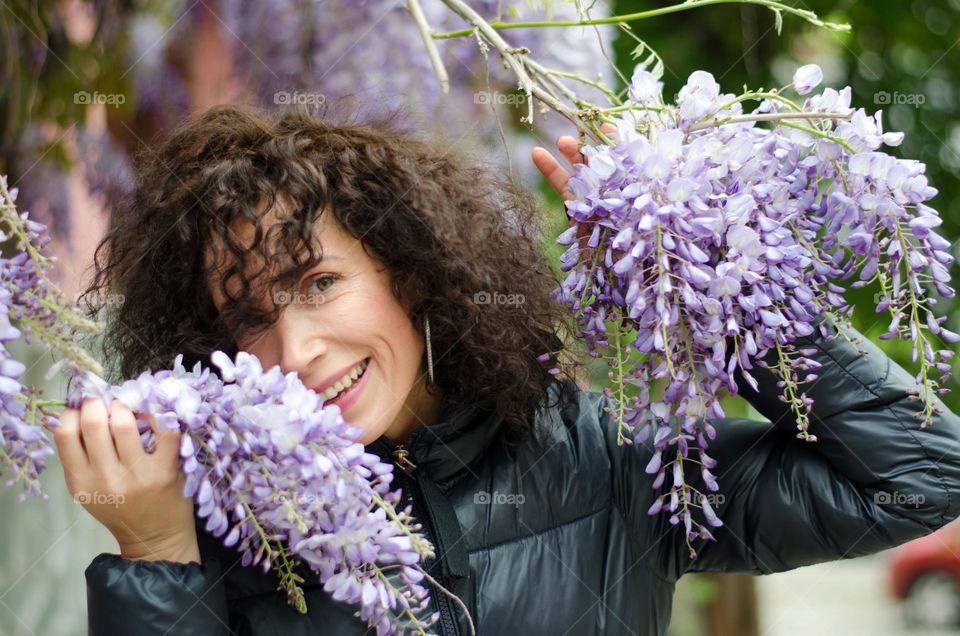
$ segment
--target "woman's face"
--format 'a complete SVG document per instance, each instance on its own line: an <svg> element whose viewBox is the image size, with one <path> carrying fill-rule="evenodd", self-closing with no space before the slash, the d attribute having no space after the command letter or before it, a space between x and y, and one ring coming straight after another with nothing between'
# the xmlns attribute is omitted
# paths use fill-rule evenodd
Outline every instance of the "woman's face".
<svg viewBox="0 0 960 636"><path fill-rule="evenodd" d="M421 362L424 350L424 339L415 329L405 309L392 294L389 271L365 252L360 241L347 234L333 216L325 211L316 223L314 235L322 247L324 260L305 276L296 292L276 292L273 299L263 299L282 305L279 319L265 331L251 340L240 338L237 347L256 356L266 370L277 364L283 373L297 372L305 385L324 395L326 404L339 404L345 421L363 429L362 443L367 444L385 434L395 442L401 442L419 425L433 423L439 417L441 405L438 399L427 394ZM252 245L254 226L245 219L237 219L231 229L242 244ZM219 292L219 280L215 280L212 289L217 308L224 299ZM276 220L270 211L264 219L264 226ZM349 388L341 379L352 376ZM253 273L257 264L252 261L248 275ZM329 396L343 388L338 396Z"/></svg>

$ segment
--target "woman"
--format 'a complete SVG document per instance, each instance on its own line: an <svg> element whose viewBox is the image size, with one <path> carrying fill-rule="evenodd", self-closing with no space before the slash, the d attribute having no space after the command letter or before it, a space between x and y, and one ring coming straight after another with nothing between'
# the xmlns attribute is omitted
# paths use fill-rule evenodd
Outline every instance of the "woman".
<svg viewBox="0 0 960 636"><path fill-rule="evenodd" d="M824 368L806 393L815 400L811 427L819 442L800 441L772 376L757 372L758 394L741 381L742 393L771 422L720 420L712 454L719 462L721 492L715 507L724 524L692 560L682 532L647 511L656 495L644 470L652 455L651 444L618 447L606 397L549 374L536 356L559 352L572 319L547 297L557 282L539 242L539 213L522 189L494 178L449 152L378 126L332 126L303 114L273 115L221 106L187 122L139 164L136 194L116 216L98 252L94 290L122 294L125 300L110 322L103 353L119 359L122 377L169 366L180 352L187 368L216 349L252 351L266 367L277 364L340 405L346 419L361 427L367 449L396 462L398 481L439 555L430 571L463 602L479 634L665 634L676 580L688 571L770 572L875 552L931 532L960 514L960 418L946 410L923 431L912 417L920 408L907 397L914 379L867 340L860 350L842 337L804 339ZM65 414L56 436L70 490L96 490L125 495L123 506L86 506L118 539L120 554L99 554L86 571L90 634L364 634L367 630L348 606L331 601L305 570L307 614L293 611L272 574L239 565L240 555L205 532L180 490L177 433L161 433L156 452L148 456L138 442L133 414L115 402L108 419L105 407L90 400ZM464 610L433 589L440 635L468 634ZM558 191L565 191L567 172L541 149L533 159ZM576 156L575 141L564 137L557 146L569 160Z"/></svg>

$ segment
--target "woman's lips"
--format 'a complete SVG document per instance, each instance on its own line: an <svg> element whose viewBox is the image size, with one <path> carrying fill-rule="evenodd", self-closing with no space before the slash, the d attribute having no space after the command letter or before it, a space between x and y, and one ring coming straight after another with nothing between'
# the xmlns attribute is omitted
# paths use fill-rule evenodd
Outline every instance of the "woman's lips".
<svg viewBox="0 0 960 636"><path fill-rule="evenodd" d="M373 363L372 358L370 358L361 376L347 389L337 397L325 403L326 404L337 405L341 411L345 411L356 402L359 396L366 384L370 369Z"/></svg>

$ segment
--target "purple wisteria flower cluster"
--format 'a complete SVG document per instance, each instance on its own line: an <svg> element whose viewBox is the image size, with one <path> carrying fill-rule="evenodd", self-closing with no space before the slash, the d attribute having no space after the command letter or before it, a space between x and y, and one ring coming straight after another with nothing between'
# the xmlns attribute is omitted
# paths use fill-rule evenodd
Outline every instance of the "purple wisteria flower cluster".
<svg viewBox="0 0 960 636"><path fill-rule="evenodd" d="M115 398L136 413L151 413L159 428L182 431L181 466L186 476L185 496L194 498L206 530L242 553L242 565L260 565L265 572L275 567L290 604L306 613L301 576L294 571L300 560L308 565L334 600L361 606L357 615L379 634L423 633L438 616L420 617L429 604L428 592L420 583L426 574L416 564L435 553L410 515L410 509L398 510L400 490L391 490L392 466L364 449L358 438L362 430L346 423L336 405L324 406L321 396L303 385L296 373L282 374L278 365L264 372L257 358L241 351L234 360L218 350L211 358L220 371L219 376L197 364L187 372L179 355L172 369L146 373L113 387L91 372L77 374L68 394L68 406L78 407L86 397L99 397L109 405ZM141 440L149 451L155 445L155 435L147 420L139 419Z"/></svg>
<svg viewBox="0 0 960 636"><path fill-rule="evenodd" d="M16 499L21 503L28 494L48 499L41 491L38 477L45 467L46 459L54 453L43 425L52 426L57 422L44 408L45 404L30 386L21 383L27 366L13 357L7 344L23 337L29 345L31 334L57 352L65 362L99 370L99 365L81 348L75 345L72 338L73 331L97 331L97 325L86 320L63 304L58 288L48 278L50 260L41 252L50 240L46 226L29 218L29 212L19 213L16 208L17 188L8 188L6 176L0 176L0 244L15 240L15 252L10 258L0 256L0 475L9 474L5 484L6 488L22 481L23 490ZM11 321L16 321L20 328L14 326Z"/></svg>
<svg viewBox="0 0 960 636"><path fill-rule="evenodd" d="M647 468L656 490L667 487L648 512L668 514L671 524L684 524L687 540L713 538L710 529L691 514L699 508L710 527L722 525L707 497L687 484L687 472L695 466L710 492L719 488L707 449L716 432L707 419L724 417L720 395L737 392L735 370L756 390L752 365L765 366L778 376L782 397L796 417L799 438L816 440L806 429L812 402L800 385L816 378L818 363L808 357L813 352L792 345L798 337L813 334L818 317L846 325L853 310L845 297L844 281L856 277L849 287L878 287L878 312L890 312L890 328L881 338L903 337L912 340L914 361L919 361L917 399L923 399L922 425L929 423L936 408L933 394L945 392L953 352L935 344L960 340L933 311L937 296L951 298L949 242L935 232L942 219L927 203L937 192L927 182L923 163L893 157L879 148L900 144L903 133L883 132L881 115L850 107L851 91L828 88L798 104L784 95L788 88L807 96L823 78L818 66L800 67L791 86L727 95L708 72L694 71L672 104L664 100L661 81L641 66L636 69L629 87L629 105L606 118L617 127L609 145L588 146L568 186L575 199L566 202L571 225L557 240L568 247L560 265L567 275L554 297L578 315L589 355L609 361L611 384L604 392L614 400L622 443L640 443L652 437L657 453ZM752 100L757 106L745 114L743 104Z"/></svg>

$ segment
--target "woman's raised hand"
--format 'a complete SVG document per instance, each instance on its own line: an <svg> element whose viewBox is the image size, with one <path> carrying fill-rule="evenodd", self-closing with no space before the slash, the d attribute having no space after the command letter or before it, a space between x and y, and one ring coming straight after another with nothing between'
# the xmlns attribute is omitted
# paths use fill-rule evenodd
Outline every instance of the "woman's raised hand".
<svg viewBox="0 0 960 636"><path fill-rule="evenodd" d="M572 195L567 188L571 173L561 165L551 152L537 145L532 151L531 158L536 166L548 181L552 188L566 200L570 200ZM559 137L556 143L557 150L571 167L584 162L577 139L571 136L565 135ZM616 133L616 127L609 123L603 123L600 128L603 133L609 137Z"/></svg>
<svg viewBox="0 0 960 636"><path fill-rule="evenodd" d="M118 541L122 557L133 560L200 561L192 500L183 495L185 478L179 466L180 431L161 431L150 414L135 414L119 401L114 399L109 415L103 400L90 398L83 401L79 409L67 408L60 416L60 427L53 432L68 489L76 501L109 530ZM135 416L146 417L156 435L155 450L150 454L143 448Z"/></svg>
<svg viewBox="0 0 960 636"><path fill-rule="evenodd" d="M548 150L538 146L532 150L531 158L536 166L548 181L553 189L565 200L570 200L574 196L567 190L571 174ZM574 137L565 135L558 138L556 145L558 151L571 167L585 162L577 141ZM585 252L585 258L589 258L590 250L587 246L590 230L589 226L584 225L576 231L581 249ZM603 123L600 128L605 135L612 137L616 132L616 127L609 123ZM574 226L574 220L570 218L569 225Z"/></svg>

